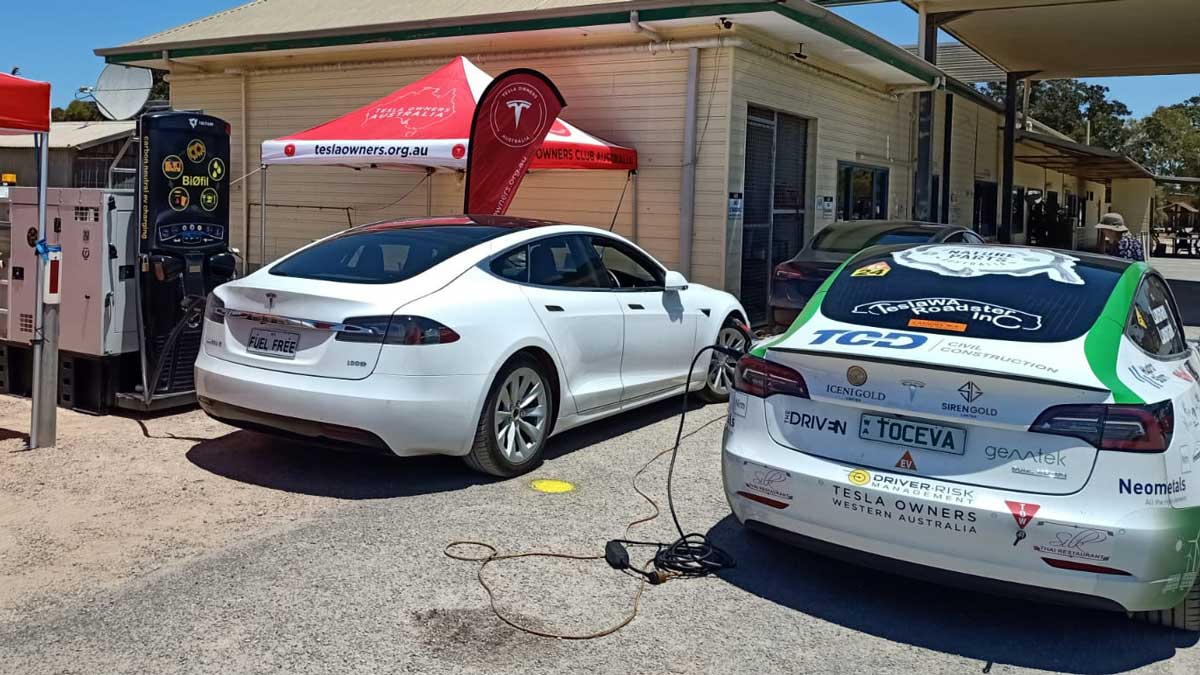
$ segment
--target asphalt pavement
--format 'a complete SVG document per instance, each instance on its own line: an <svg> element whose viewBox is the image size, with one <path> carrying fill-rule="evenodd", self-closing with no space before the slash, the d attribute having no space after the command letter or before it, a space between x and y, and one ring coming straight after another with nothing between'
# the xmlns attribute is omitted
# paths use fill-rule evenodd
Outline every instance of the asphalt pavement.
<svg viewBox="0 0 1200 675"><path fill-rule="evenodd" d="M532 476L504 481L483 479L448 457L398 460L323 452L243 431L193 445L186 458L218 480L234 481L250 490L276 490L338 498L340 504L295 524L271 527L236 543L173 563L115 587L71 594L0 627L0 673L331 673L376 672L468 673L1012 673L1025 671L1200 673L1200 652L1196 636L1130 622L1121 615L1057 608L956 591L826 560L746 533L730 516L722 494L718 465L723 406L693 409L675 477L676 505L686 529L706 532L735 556L738 566L717 578L673 582L645 589L637 619L612 636L580 641L546 639L519 632L496 619L476 578L479 565L446 558L442 549L453 540L484 540L504 553L538 550L599 556L606 540L623 534L626 523L653 511L631 489L631 475L675 436L677 401L569 432L552 441L549 461ZM494 563L484 571L499 608L515 620L550 632L589 633L617 623L629 612L639 583L597 561L525 558ZM664 494L666 464L660 459L638 483L650 495ZM560 478L577 486L573 492L546 495L530 488L532 478ZM632 532L634 538L669 539L673 533L665 516Z"/></svg>

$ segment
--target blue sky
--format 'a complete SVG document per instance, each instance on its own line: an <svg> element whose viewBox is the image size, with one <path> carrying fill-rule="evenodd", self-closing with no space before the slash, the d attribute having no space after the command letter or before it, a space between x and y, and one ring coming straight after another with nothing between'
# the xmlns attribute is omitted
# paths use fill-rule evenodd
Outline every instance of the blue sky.
<svg viewBox="0 0 1200 675"><path fill-rule="evenodd" d="M65 106L73 98L78 87L92 85L104 64L92 54L92 48L116 45L240 4L242 0L124 0L84 3L77 0L41 0L19 4L20 9L5 13L4 39L0 43L0 69L6 72L19 65L22 75L51 82L54 105ZM1139 116L1147 115L1160 105L1168 105L1200 94L1200 75L1130 78L1108 78L1091 80L1111 87L1113 97L1123 101ZM916 43L916 15L898 3L846 7L838 12L898 45Z"/></svg>

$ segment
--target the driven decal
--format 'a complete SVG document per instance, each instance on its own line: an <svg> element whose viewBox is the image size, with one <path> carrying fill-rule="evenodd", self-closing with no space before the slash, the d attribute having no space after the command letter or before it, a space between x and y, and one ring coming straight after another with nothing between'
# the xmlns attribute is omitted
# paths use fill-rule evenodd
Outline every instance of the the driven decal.
<svg viewBox="0 0 1200 675"><path fill-rule="evenodd" d="M1033 331L1042 328L1042 317L1037 315L990 303L947 297L933 297L904 300L880 301L861 304L852 309L854 314L867 314L877 316L884 316L899 313L917 318L957 319L956 324L961 325L963 321L987 323L1003 329ZM909 327L920 327L909 321Z"/></svg>
<svg viewBox="0 0 1200 675"><path fill-rule="evenodd" d="M848 426L846 421L821 416L807 413L801 413L793 411L783 412L783 421L787 424L805 429L817 431L827 431L834 434L845 435Z"/></svg>
<svg viewBox="0 0 1200 675"><path fill-rule="evenodd" d="M1013 546L1017 546L1027 535L1026 528L1040 509L1040 505L1006 500L1005 502L1013 516L1019 529L1017 531Z"/></svg>
<svg viewBox="0 0 1200 675"><path fill-rule="evenodd" d="M814 331L810 344L817 345L823 345L836 337L836 344L848 346L870 346L890 349L907 350L915 349L925 344L929 339L923 335L898 332L883 333L867 330L825 329Z"/></svg>
<svg viewBox="0 0 1200 675"><path fill-rule="evenodd" d="M1038 249L958 246L942 246L922 246L893 253L893 260L903 266L950 277L969 278L991 275L1003 275L1019 277L1029 277L1044 273L1053 281L1081 286L1085 282L1074 269L1077 258L1053 251Z"/></svg>
<svg viewBox="0 0 1200 675"><path fill-rule="evenodd" d="M885 276L892 270L888 262L880 261L858 268L851 273L851 277L881 277Z"/></svg>

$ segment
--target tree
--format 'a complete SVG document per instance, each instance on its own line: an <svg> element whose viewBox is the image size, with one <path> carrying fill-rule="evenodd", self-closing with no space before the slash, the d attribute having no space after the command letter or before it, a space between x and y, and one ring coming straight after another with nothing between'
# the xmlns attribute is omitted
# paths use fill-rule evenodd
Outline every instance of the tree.
<svg viewBox="0 0 1200 675"><path fill-rule="evenodd" d="M91 101L86 101L77 99L72 101L65 109L58 107L52 108L51 113L52 121L93 121L105 119L100 112L96 103Z"/></svg>
<svg viewBox="0 0 1200 675"><path fill-rule="evenodd" d="M1131 157L1157 175L1200 176L1200 97L1193 98L1171 106L1158 107L1151 115L1130 124L1130 135L1124 151Z"/></svg>
<svg viewBox="0 0 1200 675"><path fill-rule="evenodd" d="M1109 98L1109 88L1099 85L1092 85L1073 79L1068 80L1034 81L1030 93L1030 117L1082 143L1088 140L1087 121L1091 122L1091 145L1119 152L1125 146L1129 137L1128 120L1132 111L1121 101ZM985 83L980 88L987 95L1000 102L1005 102L1006 83ZM1019 102L1024 98L1024 81L1017 93Z"/></svg>

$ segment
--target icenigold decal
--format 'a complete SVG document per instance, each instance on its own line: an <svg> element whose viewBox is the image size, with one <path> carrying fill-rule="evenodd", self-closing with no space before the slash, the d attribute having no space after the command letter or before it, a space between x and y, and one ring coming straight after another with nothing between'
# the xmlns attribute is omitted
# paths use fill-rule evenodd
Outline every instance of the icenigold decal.
<svg viewBox="0 0 1200 675"><path fill-rule="evenodd" d="M1076 258L1051 250L1037 249L965 246L928 245L892 253L893 260L903 266L950 277L969 278L990 275L1001 275L1023 277L1045 274L1054 281L1075 285L1083 285L1084 281L1075 270Z"/></svg>
<svg viewBox="0 0 1200 675"><path fill-rule="evenodd" d="M990 303L976 301L953 297L931 297L905 300L877 301L858 305L851 311L855 314L865 314L877 316L885 316L898 313L906 314L916 318L958 319L963 321L987 323L1003 329L1032 331L1041 329L1043 320L1041 316Z"/></svg>

